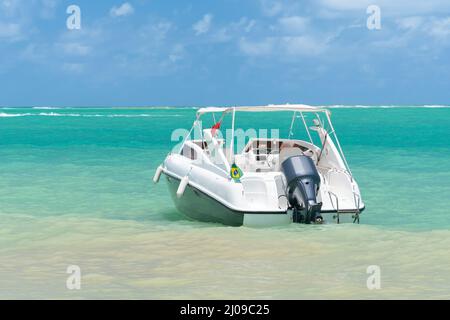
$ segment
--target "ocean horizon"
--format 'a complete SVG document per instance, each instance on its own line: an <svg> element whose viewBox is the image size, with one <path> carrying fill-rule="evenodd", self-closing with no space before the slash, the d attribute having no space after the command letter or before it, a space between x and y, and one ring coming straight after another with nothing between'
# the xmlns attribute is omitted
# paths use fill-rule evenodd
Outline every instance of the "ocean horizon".
<svg viewBox="0 0 450 320"><path fill-rule="evenodd" d="M104 105L106 106L0 106L0 110L3 109L7 110L16 109L34 109L41 110L64 109L134 109L197 109L205 107L210 106L210 105L188 106L182 106L158 105L138 106L140 105L132 106L134 105L126 106L110 106ZM369 108L379 108L383 109L396 108L450 108L450 105L440 104L424 104L412 105L408 104L402 105L375 105L351 104L347 105L323 104L311 104L311 106L319 106L332 109L339 108L362 108L360 109ZM235 105L233 105L226 104L220 106L231 107ZM250 106L253 106L257 104L247 104ZM218 106L220 105L212 105L213 106ZM290 105L287 102L286 105Z"/></svg>

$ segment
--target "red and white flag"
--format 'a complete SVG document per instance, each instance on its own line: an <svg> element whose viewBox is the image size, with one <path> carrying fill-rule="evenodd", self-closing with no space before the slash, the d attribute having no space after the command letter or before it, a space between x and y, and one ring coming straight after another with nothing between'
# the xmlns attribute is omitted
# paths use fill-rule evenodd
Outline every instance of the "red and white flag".
<svg viewBox="0 0 450 320"><path fill-rule="evenodd" d="M211 133L212 137L215 137L216 132L219 128L220 130L221 122L220 120L219 122L218 122L215 124L214 125L211 129Z"/></svg>

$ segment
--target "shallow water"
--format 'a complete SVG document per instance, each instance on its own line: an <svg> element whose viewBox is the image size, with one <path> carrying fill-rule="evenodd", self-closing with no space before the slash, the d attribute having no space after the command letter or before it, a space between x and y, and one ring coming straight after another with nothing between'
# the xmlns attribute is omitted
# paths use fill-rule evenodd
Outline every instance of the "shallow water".
<svg viewBox="0 0 450 320"><path fill-rule="evenodd" d="M238 228L188 221L175 211L164 183L154 186L151 181L154 171L175 143L170 141L172 130L179 127L189 128L196 112L192 108L122 109L0 109L0 298L233 298L347 298L450 298L450 198L450 151L448 139L450 135L450 108L440 107L416 108L341 108L332 108L334 124L353 172L360 185L367 208L362 216L361 225L291 226L260 229ZM66 289L66 267L77 264L82 269L82 289L73 291ZM369 290L366 285L368 265L378 265L381 269L381 290ZM264 127L275 119L259 119L257 126ZM282 128L290 119L276 121Z"/></svg>

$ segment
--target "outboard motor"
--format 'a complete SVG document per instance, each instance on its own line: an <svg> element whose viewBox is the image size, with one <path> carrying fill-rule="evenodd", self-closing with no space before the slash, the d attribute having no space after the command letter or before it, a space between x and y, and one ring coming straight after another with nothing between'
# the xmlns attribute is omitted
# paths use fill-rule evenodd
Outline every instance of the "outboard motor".
<svg viewBox="0 0 450 320"><path fill-rule="evenodd" d="M286 191L289 203L293 211L293 221L297 223L320 223L324 221L320 214L322 203L317 203L317 193L320 186L320 177L313 161L310 157L303 155L297 155L284 160L281 166L287 181L287 191Z"/></svg>

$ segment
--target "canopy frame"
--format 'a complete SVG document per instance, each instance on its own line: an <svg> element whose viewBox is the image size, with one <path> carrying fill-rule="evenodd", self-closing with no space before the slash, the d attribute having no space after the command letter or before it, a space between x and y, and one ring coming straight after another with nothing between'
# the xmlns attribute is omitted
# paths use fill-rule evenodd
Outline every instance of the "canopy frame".
<svg viewBox="0 0 450 320"><path fill-rule="evenodd" d="M333 125L331 121L331 111L322 107L317 107L300 104L286 104L284 105L251 106L218 107L207 107L198 109L194 123L191 129L184 139L179 151L180 154L184 145L188 139L196 125L198 125L201 117L206 114L212 113L214 120L215 118L214 113L222 113L221 120L227 113L232 113L232 126L231 149L231 154L229 159L230 163L234 161L234 152L235 124L236 112L276 112L289 111L293 112L292 120L289 132L289 140L293 133L293 129L297 115L299 113L308 135L308 137L312 143L312 138L304 117L304 113L310 112L315 114L322 126L324 125L320 119L318 113L324 113L330 129L327 133L328 136L332 136L336 142L338 150L342 158L347 171L352 178L352 174ZM325 142L321 149L325 147L326 142Z"/></svg>
<svg viewBox="0 0 450 320"><path fill-rule="evenodd" d="M203 115L209 113L219 113L241 112L278 112L282 111L315 112L321 112L330 113L330 111L322 107L318 107L300 104L286 104L284 105L277 105L255 106L244 106L222 107L212 107L200 108L197 112L197 117L199 118Z"/></svg>

